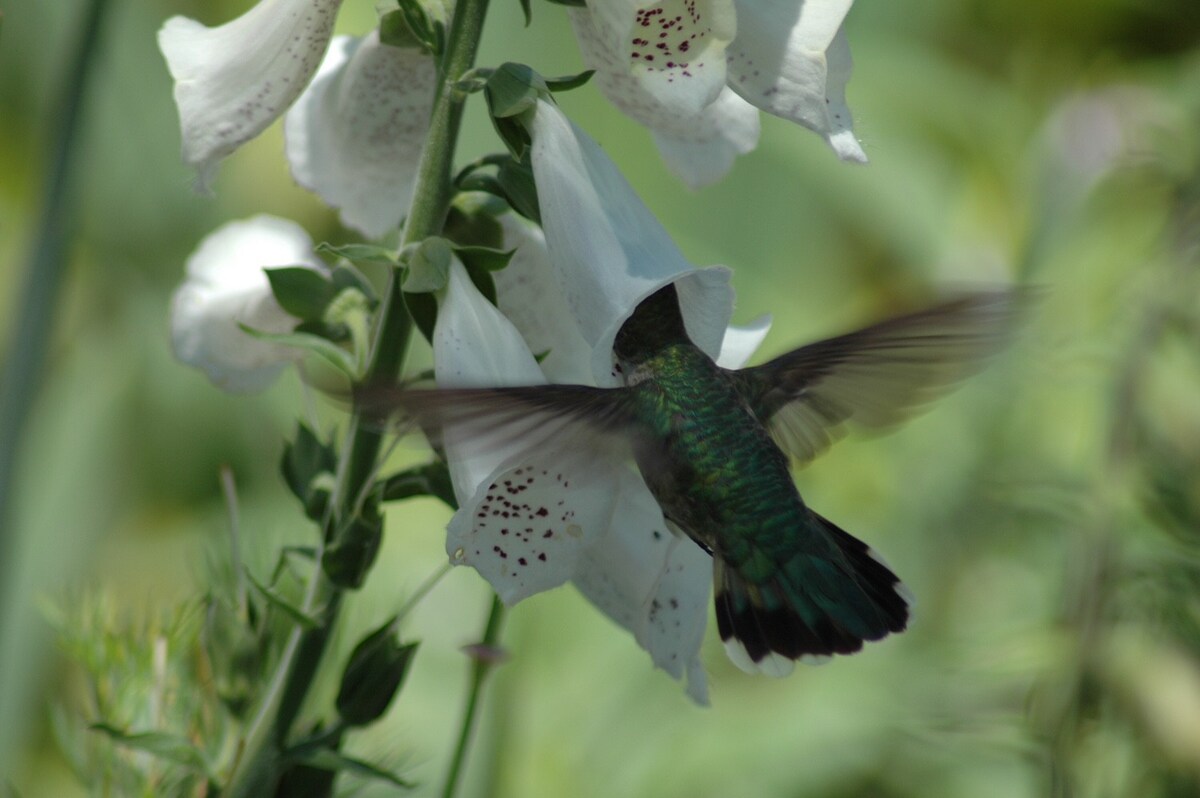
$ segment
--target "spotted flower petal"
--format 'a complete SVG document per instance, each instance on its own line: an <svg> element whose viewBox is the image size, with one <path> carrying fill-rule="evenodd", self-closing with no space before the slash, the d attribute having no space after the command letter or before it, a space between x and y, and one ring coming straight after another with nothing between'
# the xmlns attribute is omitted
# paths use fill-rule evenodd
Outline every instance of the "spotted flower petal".
<svg viewBox="0 0 1200 798"><path fill-rule="evenodd" d="M460 507L448 526L447 550L453 562L474 566L507 604L570 581L602 611L631 631L656 664L676 678L688 678L688 693L701 703L706 700L705 678L698 656L707 618L711 562L694 544L673 537L639 475L626 463L597 456L583 465L577 460L564 464L553 451L536 449L517 439L504 448L481 447L471 438L457 436L451 426L443 438ZM537 384L556 377L544 359L545 375L525 345L526 336L480 294L457 261L453 265L434 335L435 367L439 385Z"/></svg>
<svg viewBox="0 0 1200 798"><path fill-rule="evenodd" d="M420 152L429 126L437 72L432 57L419 50L382 45L377 30L362 38L336 36L314 80L284 118L287 154L296 182L320 195L329 206L339 209L342 223L372 238L378 238L397 225L409 206Z"/></svg>
<svg viewBox="0 0 1200 798"><path fill-rule="evenodd" d="M735 0L737 12L737 35L727 52L729 86L751 104L769 113L801 124L824 137L842 160L864 162L866 157L852 130L852 119L845 100L845 88L851 72L851 56L842 25L853 0Z"/></svg>
<svg viewBox="0 0 1200 798"><path fill-rule="evenodd" d="M659 99L629 68L627 51L610 47L610 41L597 28L595 15L587 9L572 9L569 13L585 65L596 72L592 82L622 112L653 131L655 142L670 169L693 188L715 182L727 172L736 156L753 150L759 140L758 111L723 85L713 101L686 113Z"/></svg>
<svg viewBox="0 0 1200 798"><path fill-rule="evenodd" d="M261 0L249 12L226 24L212 29L185 17L170 18L159 31L158 42L175 83L174 95L181 122L184 161L198 170L198 187L206 188L219 161L268 127L298 97L314 74L326 49L341 0Z"/></svg>
<svg viewBox="0 0 1200 798"><path fill-rule="evenodd" d="M625 73L637 81L643 93L670 114L693 116L714 101L725 85L725 49L733 37L736 26L732 1L726 0L588 0L587 11L574 11L573 16L583 14L591 17L590 32L594 41L591 49L603 51Z"/></svg>
<svg viewBox="0 0 1200 798"><path fill-rule="evenodd" d="M312 243L306 232L293 222L265 215L223 225L203 240L187 261L185 280L173 296L170 316L173 351L179 360L204 371L215 385L231 392L253 392L267 387L285 366L298 359L298 350L255 339L239 328L240 324L268 333L288 333L299 320L286 313L274 298L264 268L280 266L303 266L321 271L328 268L312 254Z"/></svg>
<svg viewBox="0 0 1200 798"><path fill-rule="evenodd" d="M694 269L609 159L588 135L573 125L552 102L540 101L530 124L532 139L531 156L547 244L569 307L585 340L592 347L591 366L596 385L609 386L621 384L612 367L612 343L621 325L641 300L668 283L675 282L687 328L692 340L712 357L718 355L732 311L733 297L728 268Z"/></svg>

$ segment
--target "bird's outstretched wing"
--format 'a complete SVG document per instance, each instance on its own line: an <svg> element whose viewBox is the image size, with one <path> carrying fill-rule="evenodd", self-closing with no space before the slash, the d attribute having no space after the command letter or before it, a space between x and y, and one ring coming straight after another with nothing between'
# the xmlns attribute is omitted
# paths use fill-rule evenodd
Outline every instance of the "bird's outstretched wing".
<svg viewBox="0 0 1200 798"><path fill-rule="evenodd" d="M924 310L890 319L851 333L798 348L765 364L730 373L739 391L782 448L802 463L811 459L840 435L844 421L868 428L881 428L900 422L983 366L982 361L1004 345L1029 294L1021 290L999 290L966 295Z"/></svg>
<svg viewBox="0 0 1200 798"><path fill-rule="evenodd" d="M469 441L471 452L490 454L512 448L537 449L560 460L580 460L603 453L625 456L641 432L628 389L604 389L578 385L548 384L512 387L478 388L412 389L399 386L363 386L355 390L354 401L360 411L382 420L397 415L401 421L415 421L434 445L441 447L451 437L457 441Z"/></svg>

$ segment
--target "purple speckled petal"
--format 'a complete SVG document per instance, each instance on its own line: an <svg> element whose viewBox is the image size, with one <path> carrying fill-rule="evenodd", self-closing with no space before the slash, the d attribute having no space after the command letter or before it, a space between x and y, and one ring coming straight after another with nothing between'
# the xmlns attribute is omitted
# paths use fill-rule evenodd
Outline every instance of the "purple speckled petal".
<svg viewBox="0 0 1200 798"><path fill-rule="evenodd" d="M596 49L609 54L606 58L640 84L644 92L669 113L692 116L715 100L726 82L725 49L734 35L736 24L732 0L661 0L655 3L644 0L589 0L586 11L574 10L572 16L589 15ZM585 61L589 68L599 68L589 61L588 48L584 48Z"/></svg>

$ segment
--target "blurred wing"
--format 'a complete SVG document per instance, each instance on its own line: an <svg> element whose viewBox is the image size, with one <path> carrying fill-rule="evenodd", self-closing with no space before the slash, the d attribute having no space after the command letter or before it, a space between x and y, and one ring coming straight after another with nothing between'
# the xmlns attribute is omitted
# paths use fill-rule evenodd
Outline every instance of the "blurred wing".
<svg viewBox="0 0 1200 798"><path fill-rule="evenodd" d="M843 432L841 425L848 421L867 428L883 428L902 421L982 367L982 360L1004 346L1026 293L1008 290L968 295L925 310L891 319L855 332L804 346L762 365L731 373L740 392L783 449L801 462L811 460Z"/></svg>
<svg viewBox="0 0 1200 798"><path fill-rule="evenodd" d="M392 386L359 387L354 394L357 408L366 414L383 420L398 413L402 419L416 421L434 446L441 447L451 437L475 454L491 454L506 450L540 448L545 456L575 460L602 452L624 457L641 428L636 419L628 389L603 389L577 385L545 385L512 387L419 390Z"/></svg>

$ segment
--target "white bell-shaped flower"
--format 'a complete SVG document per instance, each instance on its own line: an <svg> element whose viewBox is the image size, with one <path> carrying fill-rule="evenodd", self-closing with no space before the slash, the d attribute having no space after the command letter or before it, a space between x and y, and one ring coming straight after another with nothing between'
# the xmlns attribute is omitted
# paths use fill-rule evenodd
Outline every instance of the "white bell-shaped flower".
<svg viewBox="0 0 1200 798"><path fill-rule="evenodd" d="M263 0L239 18L212 29L186 17L172 17L159 29L158 42L175 83L174 95L181 123L183 161L197 169L197 185L206 190L220 160L263 131L297 99L316 71L328 46L341 0Z"/></svg>
<svg viewBox="0 0 1200 798"><path fill-rule="evenodd" d="M616 107L651 130L668 166L690 185L698 186L718 180L730 167L735 156L753 150L758 138L756 108L810 128L827 140L840 159L861 162L867 159L855 136L844 93L852 65L842 26L852 0L670 0L665 2L588 0L587 7L568 10L586 67L596 70L595 84Z"/></svg>
<svg viewBox="0 0 1200 798"><path fill-rule="evenodd" d="M690 336L725 367L741 367L766 334L766 320L744 329L726 328L733 305L727 268L697 270L689 264L597 145L568 121L553 103L540 102L531 124L533 164L546 237L522 220L504 219L505 247L517 249L508 267L496 276L500 310L480 295L461 266L454 264L434 333L435 373L442 386L499 386L565 382L610 387L623 385L613 368L612 343L617 330L642 299L670 282L676 285ZM454 562L477 568L507 604L569 581L608 616L632 632L657 665L676 678L686 678L691 697L706 702L706 680L698 655L707 621L712 569L711 558L691 541L673 536L633 463L608 451L565 453L561 445L530 444L518 437L482 441L447 427L444 442L460 507L448 527L447 550Z"/></svg>
<svg viewBox="0 0 1200 798"><path fill-rule="evenodd" d="M215 386L234 393L259 391L267 387L285 367L301 358L300 350L257 339L246 333L239 325L269 333L287 333L300 321L283 310L274 297L264 268L296 265L327 272L327 267L313 255L311 238L298 224L280 218L262 215L245 220L228 223L207 236L187 260L186 278L173 296L170 318L173 352L180 361L204 371Z"/></svg>
<svg viewBox="0 0 1200 798"><path fill-rule="evenodd" d="M313 82L294 104L285 119L286 152L297 183L318 194L330 206L339 210L342 223L370 238L379 238L397 225L409 206L420 154L429 125L437 74L433 58L422 50L383 45L376 30L363 38L336 36Z"/></svg>

